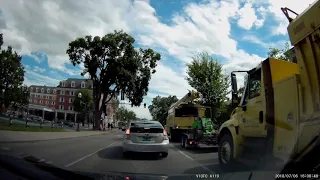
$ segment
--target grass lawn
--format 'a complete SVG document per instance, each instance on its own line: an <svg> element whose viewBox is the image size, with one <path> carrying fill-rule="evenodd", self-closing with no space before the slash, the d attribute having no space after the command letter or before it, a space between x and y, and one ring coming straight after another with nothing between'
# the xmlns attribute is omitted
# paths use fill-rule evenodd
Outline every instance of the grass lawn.
<svg viewBox="0 0 320 180"><path fill-rule="evenodd" d="M16 131L20 131L37 132L67 132L63 129L57 128L52 129L48 127L44 127L40 128L39 126L30 126L26 128L25 125L19 124L13 124L12 126L0 124L0 130L5 130Z"/></svg>

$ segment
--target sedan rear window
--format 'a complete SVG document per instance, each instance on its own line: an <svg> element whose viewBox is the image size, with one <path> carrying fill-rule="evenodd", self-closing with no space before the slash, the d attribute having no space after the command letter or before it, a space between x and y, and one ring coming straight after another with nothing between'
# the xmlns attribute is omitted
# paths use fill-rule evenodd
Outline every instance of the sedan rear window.
<svg viewBox="0 0 320 180"><path fill-rule="evenodd" d="M131 123L130 130L130 132L139 133L161 133L163 132L163 128L161 124L159 123L142 122L137 122L139 123Z"/></svg>

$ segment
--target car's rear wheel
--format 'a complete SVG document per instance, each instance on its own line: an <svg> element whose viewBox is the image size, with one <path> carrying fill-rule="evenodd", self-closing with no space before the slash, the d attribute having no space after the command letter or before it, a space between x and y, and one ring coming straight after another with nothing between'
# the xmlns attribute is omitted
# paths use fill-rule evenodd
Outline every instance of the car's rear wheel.
<svg viewBox="0 0 320 180"><path fill-rule="evenodd" d="M168 153L161 153L163 158L166 158L168 155Z"/></svg>
<svg viewBox="0 0 320 180"><path fill-rule="evenodd" d="M125 158L129 158L130 156L130 152L126 152L128 151L124 152L123 153L123 157Z"/></svg>

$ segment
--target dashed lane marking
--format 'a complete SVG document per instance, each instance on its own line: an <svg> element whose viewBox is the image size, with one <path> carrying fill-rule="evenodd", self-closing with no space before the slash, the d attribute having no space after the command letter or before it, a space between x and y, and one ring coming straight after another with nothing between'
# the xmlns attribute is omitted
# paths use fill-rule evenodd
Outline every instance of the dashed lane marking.
<svg viewBox="0 0 320 180"><path fill-rule="evenodd" d="M65 166L65 167L69 167L87 158L93 155L106 148L111 146L116 143L120 141L119 139L118 141L116 141L110 144L106 147L101 148L96 151L85 156L81 158L66 165Z"/></svg>
<svg viewBox="0 0 320 180"><path fill-rule="evenodd" d="M188 159L191 159L189 160L193 161L202 167L202 168L211 173L216 173L214 172L208 168L204 165L200 163L193 158L188 155L182 151L178 149L171 144L172 148L174 149L184 156Z"/></svg>

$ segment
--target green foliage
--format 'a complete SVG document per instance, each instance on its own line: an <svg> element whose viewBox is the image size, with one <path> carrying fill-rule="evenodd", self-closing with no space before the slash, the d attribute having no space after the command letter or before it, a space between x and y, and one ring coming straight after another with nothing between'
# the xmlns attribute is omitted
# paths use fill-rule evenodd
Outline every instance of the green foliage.
<svg viewBox="0 0 320 180"><path fill-rule="evenodd" d="M286 46L282 49L272 48L270 46L268 54L269 58L270 57L284 60L289 61L293 55L294 55L292 51L290 51L290 46L288 42L284 45Z"/></svg>
<svg viewBox="0 0 320 180"><path fill-rule="evenodd" d="M207 53L201 53L194 57L192 62L189 64L187 64L187 73L188 75L187 80L191 87L195 88L199 92L202 94L203 98L201 104L212 107L212 114L217 120L221 114L225 111L228 91L230 84L229 76L224 74L222 64L215 60Z"/></svg>
<svg viewBox="0 0 320 180"><path fill-rule="evenodd" d="M153 119L154 120L158 121L162 124L164 125L166 123L166 119L168 115L168 111L171 105L179 100L178 99L176 96L171 96L171 95L167 97L156 96L158 97L153 98L152 103L152 105L148 106L149 111Z"/></svg>
<svg viewBox="0 0 320 180"><path fill-rule="evenodd" d="M93 101L92 93L89 91L85 89L82 89L76 92L76 96L73 102L74 111L75 111L79 113L87 113L92 109ZM80 99L78 96L78 95L80 92L82 96Z"/></svg>
<svg viewBox="0 0 320 180"><path fill-rule="evenodd" d="M122 122L127 122L131 120L136 120L137 118L135 112L127 109L123 107L121 107L117 109L116 114L116 119Z"/></svg>
<svg viewBox="0 0 320 180"><path fill-rule="evenodd" d="M21 62L21 57L17 53L13 51L12 47L10 46L6 49L2 49L1 47L3 44L3 34L0 34L0 50L1 48L0 57L0 94L1 92L0 99L0 104L6 106L13 105L15 109L19 106L23 106L29 104L28 100L29 94L27 86L23 86L24 76L24 68Z"/></svg>
<svg viewBox="0 0 320 180"><path fill-rule="evenodd" d="M151 78L151 74L155 73L156 64L161 58L160 54L155 52L151 49L142 49L136 50L133 45L135 39L123 31L115 31L102 37L97 36L93 38L92 36L87 36L79 38L69 43L69 47L66 53L69 55L70 60L74 66L83 62L85 68L81 75L89 74L94 84L94 98L98 103L101 98L101 94L109 94L110 99L106 100L107 96L103 96L104 98L103 102L107 102L120 91L123 91L134 106L139 106L143 100L143 96L147 94L149 82Z"/></svg>

